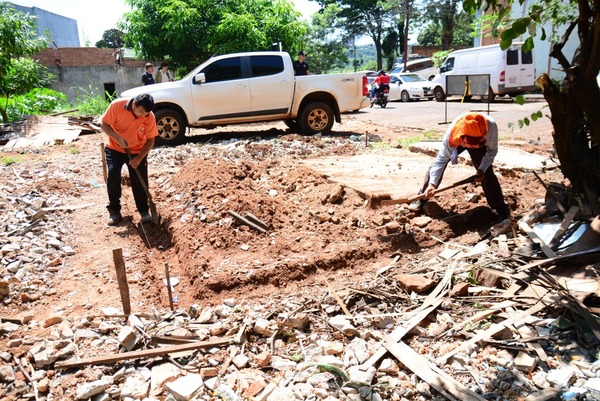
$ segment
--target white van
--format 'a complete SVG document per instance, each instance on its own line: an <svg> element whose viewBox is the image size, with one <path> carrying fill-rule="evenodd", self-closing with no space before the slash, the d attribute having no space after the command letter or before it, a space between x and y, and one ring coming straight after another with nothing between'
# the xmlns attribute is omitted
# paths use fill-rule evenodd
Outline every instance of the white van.
<svg viewBox="0 0 600 401"><path fill-rule="evenodd" d="M499 44L455 51L449 54L440 69L440 73L432 80L434 97L438 101L444 101L446 97L446 76L457 75L490 74L490 85L489 96L482 96L482 101L492 101L496 95L504 95L515 96L535 89L535 67L533 51L522 51L522 42L512 44L508 49L502 50Z"/></svg>

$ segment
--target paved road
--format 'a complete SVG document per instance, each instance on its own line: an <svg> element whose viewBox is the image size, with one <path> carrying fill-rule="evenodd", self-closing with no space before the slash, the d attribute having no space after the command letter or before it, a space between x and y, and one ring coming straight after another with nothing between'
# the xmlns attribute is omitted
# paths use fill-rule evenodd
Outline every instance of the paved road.
<svg viewBox="0 0 600 401"><path fill-rule="evenodd" d="M473 111L488 113L488 103L482 103L477 100L461 103L459 98L449 98L447 102L440 102L423 100L414 102L390 102L385 109L375 106L350 115L358 120L365 121L371 121L399 126L417 128L425 130L444 131L447 126L446 121L451 122L454 117L464 112ZM526 95L526 104L520 105L514 102L509 98L499 98L489 105L490 115L498 122L500 138L504 140L536 140L540 138L543 143L552 142L552 125L549 118L545 117L521 129L517 125L518 120L528 116L540 110L545 115L549 115L550 111L545 100L542 95ZM507 126L511 122L515 125L512 129Z"/></svg>

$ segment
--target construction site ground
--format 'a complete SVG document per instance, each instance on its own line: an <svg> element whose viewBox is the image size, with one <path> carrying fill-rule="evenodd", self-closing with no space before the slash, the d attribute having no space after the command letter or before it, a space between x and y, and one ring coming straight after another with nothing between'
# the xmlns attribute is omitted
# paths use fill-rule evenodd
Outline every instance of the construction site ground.
<svg viewBox="0 0 600 401"><path fill-rule="evenodd" d="M122 202L124 219L118 226L109 227L100 148L104 140L103 134L83 134L69 144L4 150L0 189L9 196L29 193L57 201L49 211L44 231L58 230L61 242L75 251L46 261L53 274L44 273L43 283L29 283L29 292L44 288L35 298L14 294L4 299L0 316L11 321L32 315L37 321L54 314L76 317L102 314L104 308L122 308L112 251L123 250L133 313L148 313L169 308L168 293L164 282L166 266L176 283L173 287L174 308L188 309L190 305L215 306L228 299L270 302L274 299L306 297L329 290L366 286L373 281L378 270L396 260L396 272L413 273L445 249L449 242L469 249L486 237L498 218L488 207L480 186L469 184L439 195L427 203L422 215L408 211L405 204L373 209L369 204L369 196L389 194L392 198L415 195L434 155L427 145L414 147L415 138L424 139L422 129L366 119L367 111L343 116L343 122L328 136L303 136L290 132L283 123L231 126L209 131L196 129L186 144L175 147L155 147L149 157L150 188L160 216L161 224L141 224L125 177ZM546 189L529 170L526 159L530 154L544 182L565 182L559 170L553 166L551 132L546 121L538 130L529 128L527 135L509 134L500 126L501 149L522 152L514 165L499 163L494 167L514 216L522 216L545 199ZM445 185L474 174L467 159L455 166L449 166L444 179ZM263 234L240 222L229 212L255 216L269 227ZM23 336L40 338L50 334L52 327L24 328ZM7 349L7 341L19 335L19 331L0 337L0 349Z"/></svg>

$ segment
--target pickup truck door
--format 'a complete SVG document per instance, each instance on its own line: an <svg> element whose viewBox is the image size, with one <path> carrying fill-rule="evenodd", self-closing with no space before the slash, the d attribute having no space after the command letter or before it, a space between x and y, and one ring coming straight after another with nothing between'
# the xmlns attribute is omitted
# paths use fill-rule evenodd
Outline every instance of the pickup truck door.
<svg viewBox="0 0 600 401"><path fill-rule="evenodd" d="M294 75L293 70L285 70L283 58L279 55L258 55L249 57L250 65L250 95L251 99L252 115L270 115L286 113L290 110L294 89Z"/></svg>
<svg viewBox="0 0 600 401"><path fill-rule="evenodd" d="M247 116L251 114L250 87L248 78L244 78L242 63L243 57L233 57L220 59L204 67L199 73L205 73L206 82L195 82L192 86L192 96L195 114L195 121L232 118Z"/></svg>

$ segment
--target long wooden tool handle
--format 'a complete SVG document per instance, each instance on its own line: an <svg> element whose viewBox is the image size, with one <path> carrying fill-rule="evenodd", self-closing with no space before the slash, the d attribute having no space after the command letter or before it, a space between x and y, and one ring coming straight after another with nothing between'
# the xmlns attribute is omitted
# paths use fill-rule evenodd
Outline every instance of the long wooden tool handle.
<svg viewBox="0 0 600 401"><path fill-rule="evenodd" d="M427 197L425 193L409 197L387 200L381 200L381 206L400 204L410 203L417 200L421 199L425 199ZM435 194L446 191L450 189L470 183L474 182L477 177L476 174L465 179L456 182L447 186L435 189L433 192Z"/></svg>
<svg viewBox="0 0 600 401"><path fill-rule="evenodd" d="M149 190L147 185L138 169L134 167L134 169L141 184L148 198L149 202L152 202L152 197ZM132 156L130 151L129 148L125 148L125 150L128 156L130 161L132 160Z"/></svg>

